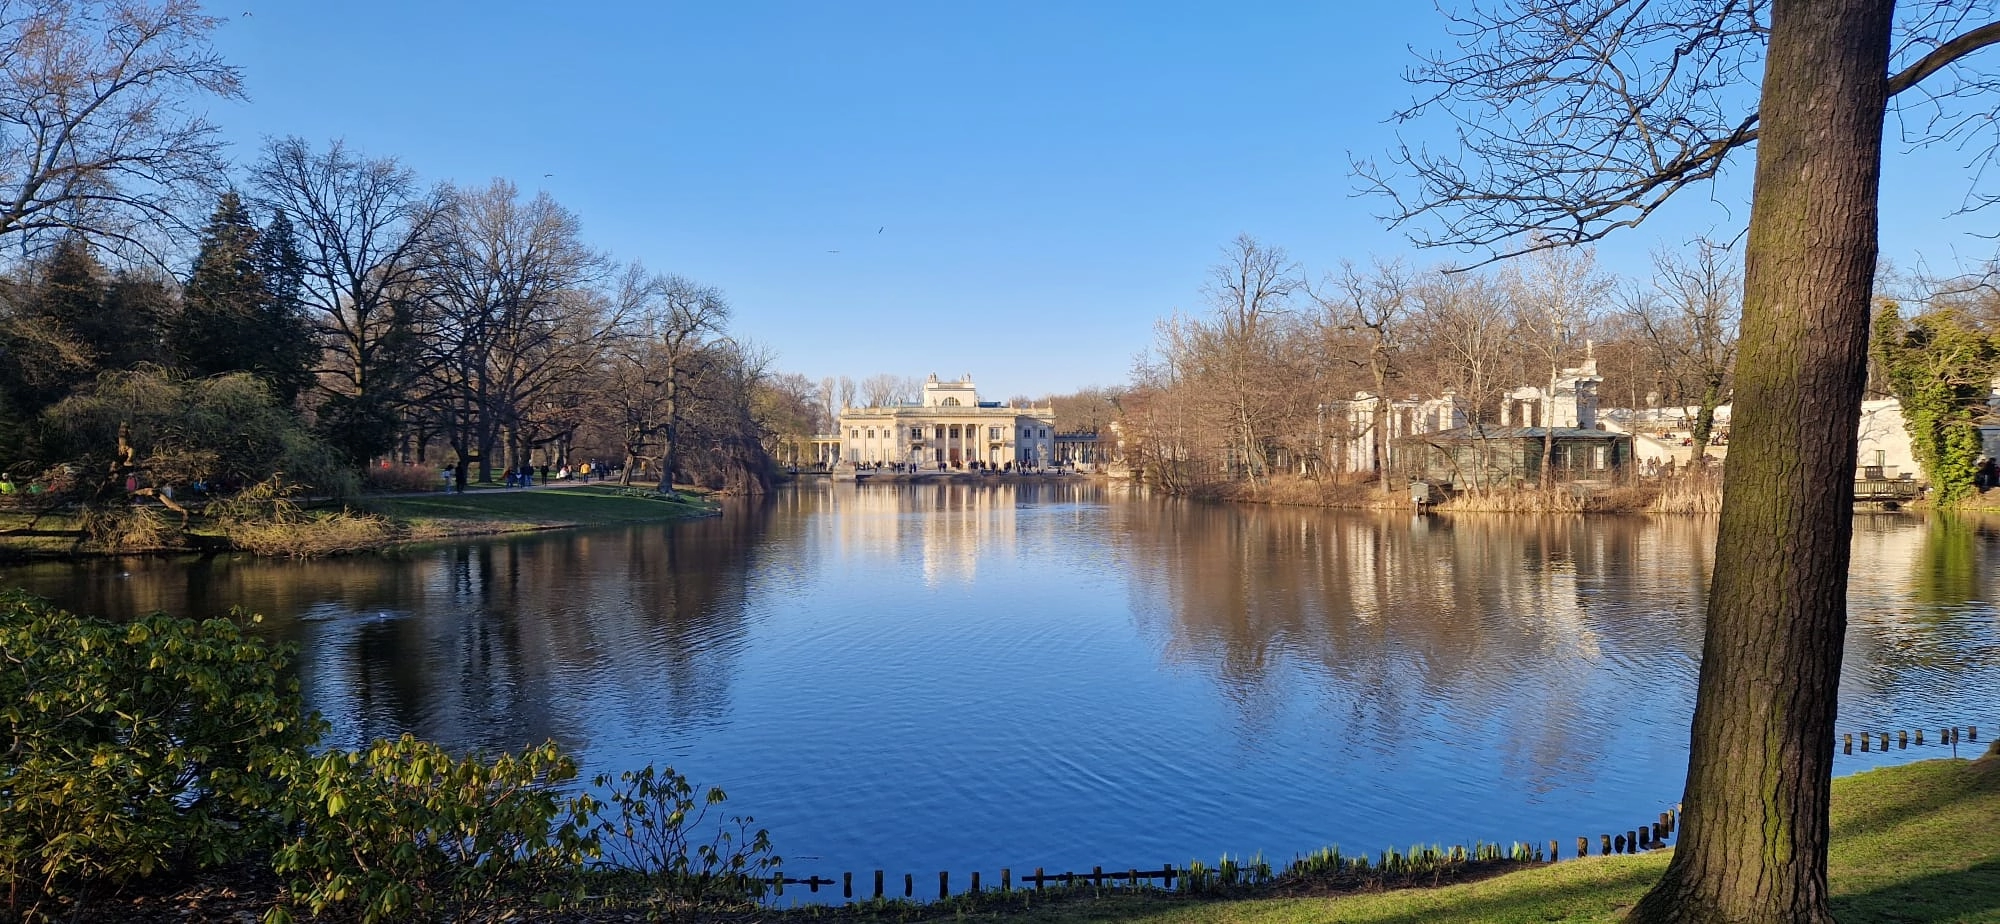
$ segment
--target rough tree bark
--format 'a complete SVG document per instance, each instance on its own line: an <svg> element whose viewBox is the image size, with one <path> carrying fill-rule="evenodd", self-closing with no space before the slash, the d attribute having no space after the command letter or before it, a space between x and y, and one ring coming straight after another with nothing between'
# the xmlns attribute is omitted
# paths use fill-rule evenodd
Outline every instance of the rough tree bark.
<svg viewBox="0 0 2000 924"><path fill-rule="evenodd" d="M1745 307L1734 420L1679 846L1663 879L1631 912L1636 922L1827 922L1826 850L1835 711L1844 632L1856 422L1865 374L1869 303L1877 254L1877 205L1893 0L1777 0L1772 10L1745 272Z"/></svg>

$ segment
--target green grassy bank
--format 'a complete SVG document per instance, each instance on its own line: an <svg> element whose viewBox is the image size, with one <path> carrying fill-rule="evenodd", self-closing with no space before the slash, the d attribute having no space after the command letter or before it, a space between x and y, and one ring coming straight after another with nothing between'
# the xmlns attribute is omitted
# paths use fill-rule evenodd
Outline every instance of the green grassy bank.
<svg viewBox="0 0 2000 924"><path fill-rule="evenodd" d="M449 494L412 495L369 499L361 505L368 511L389 518L403 533L405 541L544 529L618 525L713 515L720 508L713 502L695 495L665 495L642 488L622 489L614 485L597 484L521 490L483 490Z"/></svg>

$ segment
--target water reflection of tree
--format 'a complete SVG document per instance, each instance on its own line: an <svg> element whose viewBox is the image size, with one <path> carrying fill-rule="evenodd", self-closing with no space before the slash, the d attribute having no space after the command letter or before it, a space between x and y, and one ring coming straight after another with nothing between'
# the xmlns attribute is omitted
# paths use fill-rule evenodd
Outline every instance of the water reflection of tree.
<svg viewBox="0 0 2000 924"><path fill-rule="evenodd" d="M1996 625L1984 580L2000 523L1982 518L1946 515L1923 520L1896 515L1871 515L1857 524L1855 569L1843 685L1843 694L1866 693L1861 701L1922 704L1919 711L1896 715L1852 713L1843 705L1842 722L1889 722L1907 724L1948 724L1964 721L1968 703L1985 703L2000 672L2000 625ZM1907 584L1899 588L1879 577L1896 569L1908 574Z"/></svg>
<svg viewBox="0 0 2000 924"><path fill-rule="evenodd" d="M1418 518L1277 508L1232 508L1160 503L1129 508L1151 519L1120 531L1159 546L1132 550L1138 594L1160 598L1155 610L1169 617L1168 657L1212 673L1248 736L1264 735L1301 689L1345 727L1332 732L1355 745L1387 752L1420 735L1495 749L1510 773L1540 785L1611 749L1618 720L1606 715L1605 699L1678 682L1690 687L1699 643L1698 593L1689 593L1686 574L1704 569L1706 549L1690 536L1664 544L1644 522L1550 518ZM1691 690L1667 698L1691 702Z"/></svg>
<svg viewBox="0 0 2000 924"><path fill-rule="evenodd" d="M334 720L336 744L409 731L461 747L503 748L551 737L579 747L609 722L660 729L665 736L706 723L726 722L736 659L745 629L745 586L773 518L768 505L745 503L719 518L618 530L567 533L458 545L386 556L285 563L227 556L204 560L131 560L17 572L24 584L75 609L118 617L159 610L198 617L223 615L236 604L271 616L252 631L299 646L295 667L311 704Z"/></svg>
<svg viewBox="0 0 2000 924"><path fill-rule="evenodd" d="M1931 518L1911 582L1913 600L1921 612L1935 613L1944 608L1959 606L1984 597L1980 576L1980 538L1991 534L1988 525L1982 521L1945 514Z"/></svg>

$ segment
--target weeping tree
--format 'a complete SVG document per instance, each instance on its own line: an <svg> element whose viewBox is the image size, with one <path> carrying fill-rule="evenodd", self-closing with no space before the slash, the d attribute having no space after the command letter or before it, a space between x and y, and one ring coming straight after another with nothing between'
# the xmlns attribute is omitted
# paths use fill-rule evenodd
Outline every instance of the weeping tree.
<svg viewBox="0 0 2000 924"><path fill-rule="evenodd" d="M353 493L357 482L340 455L307 431L292 411L274 401L268 383L245 371L193 379L155 365L104 374L91 384L48 408L39 420L41 463L52 472L75 472L75 479L52 479L68 485L66 499L82 504L86 536L102 541L129 527L139 499L152 499L179 513L184 528L189 510L183 505L189 485L204 481L216 489L249 485L279 477L320 495L343 497Z"/></svg>
<svg viewBox="0 0 2000 924"><path fill-rule="evenodd" d="M1928 140L1956 141L1990 123L1997 97L1967 57L2000 39L1987 4L1869 0L1697 0L1669 5L1629 0L1510 0L1451 15L1457 47L1425 60L1412 74L1423 95L1404 117L1441 116L1455 128L1454 144L1440 152L1408 144L1383 161L1356 164L1364 183L1387 197L1389 216L1422 244L1473 249L1497 259L1539 248L1581 244L1642 222L1682 190L1717 177L1736 151L1755 144L1755 175L1745 247L1744 299L1730 455L1692 733L1681 840L1665 875L1631 912L1633 921L1826 922L1828 813L1834 725L1845 623L1854 458L1876 258L1883 125L1892 100L1910 101L1905 124Z"/></svg>

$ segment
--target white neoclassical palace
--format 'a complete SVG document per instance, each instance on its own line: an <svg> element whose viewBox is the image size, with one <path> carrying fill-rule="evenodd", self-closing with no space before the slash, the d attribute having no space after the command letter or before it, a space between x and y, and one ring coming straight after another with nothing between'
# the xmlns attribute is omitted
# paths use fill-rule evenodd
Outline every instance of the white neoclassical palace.
<svg viewBox="0 0 2000 924"><path fill-rule="evenodd" d="M920 470L965 470L979 465L994 468L1033 468L1053 464L1055 424L1053 408L1016 408L1004 402L980 400L970 375L956 382L941 382L934 373L925 382L920 403L879 407L843 408L839 417L839 461L847 465L908 465Z"/></svg>

